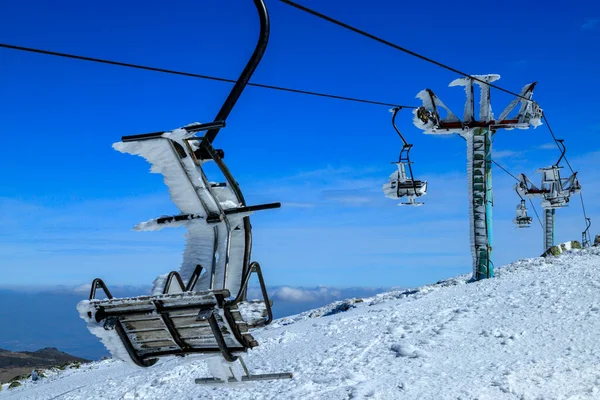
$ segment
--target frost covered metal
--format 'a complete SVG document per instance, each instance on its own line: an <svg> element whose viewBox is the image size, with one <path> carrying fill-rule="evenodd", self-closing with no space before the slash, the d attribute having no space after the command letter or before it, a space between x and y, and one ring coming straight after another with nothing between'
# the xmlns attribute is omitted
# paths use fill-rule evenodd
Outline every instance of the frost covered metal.
<svg viewBox="0 0 600 400"><path fill-rule="evenodd" d="M469 186L471 247L473 259L473 278L477 280L493 276L492 249L492 209L493 203L491 169L491 154L492 138L498 129L527 129L531 126L537 127L541 124L542 112L538 104L531 100L535 83L525 85L519 95L500 114L499 118L495 118L492 110L489 84L501 78L498 74L467 76L452 81L449 86L464 87L466 98L462 120L454 113L428 88L420 92L416 96L422 101L423 105L413 111L413 122L416 127L423 130L427 134L458 134L467 141L467 165ZM475 84L479 87L480 94L478 116L476 116L474 93ZM511 117L518 105L518 112Z"/></svg>
<svg viewBox="0 0 600 400"><path fill-rule="evenodd" d="M525 200L522 199L516 209L516 216L513 221L518 228L529 228L533 219L528 214Z"/></svg>
<svg viewBox="0 0 600 400"><path fill-rule="evenodd" d="M587 217L585 217L586 223L586 227L584 231L582 233L582 247L587 248L585 247L589 247L592 245L591 232L590 234L591 223L591 219Z"/></svg>
<svg viewBox="0 0 600 400"><path fill-rule="evenodd" d="M258 345L248 330L268 324L273 320L271 306L260 266L257 262L251 262L252 237L249 216L256 211L280 207L280 202L251 206L247 205L238 184L223 161L224 151L213 147L212 143L261 59L267 45L269 34L269 17L263 0L253 0L260 20L260 34L254 52L213 122L205 124L194 123L172 131L126 136L112 146L118 151L143 157L151 164L151 172L162 174L172 199L181 213L173 216L162 216L136 225L134 229L155 231L168 227L183 227L187 229L185 249L181 268L156 278L151 296L115 299L101 279L93 280L89 300L78 303L78 310L92 333L99 337L113 356L143 367L153 366L161 357L198 355L209 356L220 355L229 370L233 372L233 362L239 360L246 374L219 378L198 378L197 383L227 382L232 380L258 380L291 378L291 373L250 375L239 355ZM245 296L252 273L258 277L262 295L262 300L248 302ZM219 175L210 179L204 166L214 161ZM108 299L100 300L95 298L97 288L103 289Z"/></svg>
<svg viewBox="0 0 600 400"><path fill-rule="evenodd" d="M538 197L541 199L541 205L544 210L544 224L543 241L544 251L553 246L555 242L555 210L567 206L570 200L570 196L581 191L581 186L577 178L577 172L573 172L573 174L567 178L562 178L560 172L562 168L559 165L564 156L566 149L563 140L556 140L557 144L561 147L561 155L555 164L551 166L542 168L537 171L542 174L542 179L541 184L538 188L524 173L519 176L519 182L515 186L516 190L521 196Z"/></svg>
<svg viewBox="0 0 600 400"><path fill-rule="evenodd" d="M217 152L212 146L194 133L190 133L183 128L162 134L160 137L143 140L125 140L114 145L115 150L144 157L151 165L151 172L162 174L172 199L182 214L174 216L158 218L136 225L135 230L157 230L170 227L186 227L188 231L186 235L186 245L179 273L186 282L197 266L200 265L208 272L201 276L194 289L201 290L226 289L233 293L238 293L251 251L251 234L242 220L253 213L253 208L247 208L243 198L238 195L239 189L234 179L223 172L228 172ZM213 162L223 168L220 179L224 178L225 182L219 182L209 179L202 165ZM208 161L196 158L195 152L201 145L214 157ZM155 289L159 293L164 285L163 278L155 280ZM263 205L263 208L279 207L279 203Z"/></svg>
<svg viewBox="0 0 600 400"><path fill-rule="evenodd" d="M159 276L155 281L152 295L125 299L113 299L105 284L99 278L94 281L89 301L83 301L78 306L81 316L88 324L88 329L101 339L114 356L144 367L152 366L158 358L170 355L209 354L220 353L229 363L238 360L237 354L258 345L247 329L268 324L272 321L272 312L259 264L255 262L249 263L252 241L250 226L244 223L254 211L280 207L279 202L247 207L237 183L223 162L219 151L197 134L200 128L207 130L222 123L196 124L169 132L125 137L112 147L122 152L141 156L151 163L151 172L162 174L173 201L181 213L174 216L164 216L136 225L135 230L157 230L168 227L185 227L187 243L180 270ZM262 301L249 303L244 300L248 282L252 273L257 273L263 296ZM213 161L220 170L222 181L218 182L208 178L203 166ZM104 290L109 299L99 300L94 297L98 286ZM201 147L210 159L200 159L196 156Z"/></svg>
<svg viewBox="0 0 600 400"><path fill-rule="evenodd" d="M393 199L407 198L408 202L399 203L398 205L404 205L419 206L423 204L422 202L417 202L416 198L425 195L427 191L427 182L415 179L413 175L412 166L409 155L413 145L408 143L398 128L395 122L397 114L401 109L401 107L397 107L390 110L393 114L392 121L393 126L403 143L400 153L398 162L392 163L397 165L397 170L390 175L388 182L383 185L383 191L386 197Z"/></svg>

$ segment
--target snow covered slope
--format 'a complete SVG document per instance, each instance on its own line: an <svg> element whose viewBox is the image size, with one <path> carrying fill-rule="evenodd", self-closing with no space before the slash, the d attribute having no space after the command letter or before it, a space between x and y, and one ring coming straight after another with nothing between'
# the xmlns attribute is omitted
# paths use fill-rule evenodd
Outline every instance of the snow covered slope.
<svg viewBox="0 0 600 400"><path fill-rule="evenodd" d="M600 399L600 248L569 251L556 258L523 260L497 270L497 278L467 284L464 276L411 291L386 293L358 302L346 301L292 317L281 319L256 334L260 346L247 355L246 362L255 372L294 371L294 380L255 382L215 386L196 386L193 379L209 375L205 362L188 358L168 359L149 369L134 368L122 362L107 360L45 378L38 382L26 382L21 388L0 391L0 399L345 399Z"/></svg>

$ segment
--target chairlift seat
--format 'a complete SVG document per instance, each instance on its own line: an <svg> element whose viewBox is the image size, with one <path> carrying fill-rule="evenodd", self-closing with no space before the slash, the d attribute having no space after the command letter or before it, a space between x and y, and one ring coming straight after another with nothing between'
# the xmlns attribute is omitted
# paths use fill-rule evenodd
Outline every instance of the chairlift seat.
<svg viewBox="0 0 600 400"><path fill-rule="evenodd" d="M517 226L519 228L529 228L532 222L532 217L518 217L513 220L513 221Z"/></svg>
<svg viewBox="0 0 600 400"><path fill-rule="evenodd" d="M523 200L522 198L520 203L516 209L516 216L513 221L517 226L519 228L526 228L530 227L532 221L532 217L528 216L527 209L524 198Z"/></svg>
<svg viewBox="0 0 600 400"><path fill-rule="evenodd" d="M187 286L183 285L180 275L174 271L168 275L162 294L158 295L126 298L113 298L110 291L101 279L95 279L92 284L89 300L80 302L78 306L81 317L88 322L88 327L91 332L100 337L113 354L119 354L119 345L115 345L106 335L116 335L122 343L130 358L137 366L146 367L153 365L159 357L173 355L181 356L196 353L221 353L227 361L235 361L234 352L244 352L258 345L248 329L269 324L272 320L271 302L268 297L259 263L253 262L244 280L242 289L235 299L229 299L231 293L226 289L195 291L193 289L203 269L198 265ZM252 272L257 274L263 297L262 301L243 302L243 294L247 287ZM106 299L95 299L98 287L106 293ZM177 285L172 287L174 281Z"/></svg>
<svg viewBox="0 0 600 400"><path fill-rule="evenodd" d="M93 299L80 306L87 309L88 323L97 324L108 333L116 334L124 346L132 361L138 366L145 367L153 365L159 357L174 355L180 356L196 353L220 353L229 361L234 361L232 353L244 352L258 344L248 331L248 325L244 322L236 304L225 302L230 293L226 290L217 290L202 292L173 294L102 300Z"/></svg>
<svg viewBox="0 0 600 400"><path fill-rule="evenodd" d="M414 180L409 180L401 182L400 181L392 182L392 187L396 186L397 190L404 191L409 191L406 195L421 195L426 191L427 183L426 181Z"/></svg>
<svg viewBox="0 0 600 400"><path fill-rule="evenodd" d="M224 150L213 148L212 144L261 59L267 45L269 36L269 16L263 0L254 0L260 23L259 39L253 53L213 122L206 124L194 123L170 132L156 132L123 137L121 142L113 146L116 150L144 157L152 166L151 172L162 174L174 202L181 214L154 219L137 225L137 230L155 230L167 227L185 226L187 243L180 272L173 272L156 278L152 296L115 299L100 278L93 281L89 299L79 303L78 308L90 331L100 337L108 349L119 358L129 358L136 364L143 367L152 366L161 356L220 353L227 362L240 361L245 372L241 381L292 378L291 373L251 375L239 355L258 344L248 330L252 324L243 316L243 304L255 311L259 308L256 324L269 324L272 319L271 307L259 264L250 261L252 242L250 216L254 211L280 207L279 203L247 206L239 186L223 162ZM260 311L260 303L249 303L245 301L251 273L257 273L262 293L264 310ZM214 162L225 181L216 182L209 180L203 167L207 162ZM196 383L228 382L236 376L221 380L217 378L199 378ZM94 299L97 287L104 290L107 300ZM178 284L174 294L170 285L174 282ZM188 279L185 287L181 275ZM205 130L203 137L195 134ZM203 265L207 272L202 276Z"/></svg>
<svg viewBox="0 0 600 400"><path fill-rule="evenodd" d="M391 179L383 186L384 193L388 198L397 199L404 197L413 196L418 197L426 194L427 188L427 182L419 180L409 180L401 181L390 176ZM394 176L398 175L395 172L393 175Z"/></svg>
<svg viewBox="0 0 600 400"><path fill-rule="evenodd" d="M249 329L268 324L272 321L271 303L268 298L259 264L254 262L244 280L242 289L236 298L230 300L230 293L227 289L200 291L187 290L196 282L201 270L197 268L187 287L183 287L181 279L177 272L173 272L169 275L162 295L145 296L125 298L114 298L104 282L98 278L93 281L89 300L80 302L78 308L80 315L88 324L88 329L101 339L114 356L125 358L124 352L135 365L142 367L149 367L155 364L160 357L176 356L221 354L226 361L233 362L239 359L241 354L258 345ZM263 296L263 301L243 301L242 293L246 290L251 273L257 273ZM242 380L286 379L292 377L291 373L251 375L243 363L246 373ZM102 288L106 295L107 299L95 299L97 288ZM217 378L201 378L196 383L219 383ZM169 293L172 281L179 282L178 293Z"/></svg>

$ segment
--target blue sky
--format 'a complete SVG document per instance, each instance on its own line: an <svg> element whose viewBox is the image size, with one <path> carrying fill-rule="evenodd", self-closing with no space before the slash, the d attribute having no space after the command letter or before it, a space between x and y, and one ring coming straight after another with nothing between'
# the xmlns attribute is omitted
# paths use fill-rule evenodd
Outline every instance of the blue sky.
<svg viewBox="0 0 600 400"><path fill-rule="evenodd" d="M82 284L99 275L109 283L147 285L158 274L178 268L183 242L182 229L140 234L129 229L138 222L175 211L160 176L150 174L144 160L115 152L110 146L123 135L175 128L196 121L212 121L231 87L227 84L0 49L0 134L2 138L0 201L0 286ZM409 113L400 114L398 124L413 144L414 173L430 182L424 208L399 208L380 191L401 148L387 108L247 87L214 145L226 151L226 161L251 204L281 200L283 208L254 215L254 258L261 262L270 285L309 286L413 286L471 271L464 142L457 137L425 136L412 126ZM417 4L385 0L329 2L303 0L302 4L473 74L499 73L501 86L516 91L531 80L540 82L534 96L547 113L557 136L566 140L570 162L579 171L589 215L598 216L600 125L592 112L599 107L600 4L590 0L555 9L540 1L509 1L500 6L479 2ZM174 5L156 1L128 2L105 1L100 8L89 2L5 0L0 7L0 42L232 78L236 78L253 49L258 27L251 1L180 2ZM463 90L446 87L455 75L310 16L278 2L269 0L272 39L252 81L418 106L415 93L428 86L458 114L463 109ZM510 178L495 168L495 265L541 254L542 240L540 226L518 231L510 225L517 201ZM558 156L545 126L529 131L500 131L494 143L495 159L515 173L525 172L532 178L536 169L553 163ZM557 241L580 238L584 220L577 201L557 213ZM494 110L498 113L511 100L510 96L492 91Z"/></svg>

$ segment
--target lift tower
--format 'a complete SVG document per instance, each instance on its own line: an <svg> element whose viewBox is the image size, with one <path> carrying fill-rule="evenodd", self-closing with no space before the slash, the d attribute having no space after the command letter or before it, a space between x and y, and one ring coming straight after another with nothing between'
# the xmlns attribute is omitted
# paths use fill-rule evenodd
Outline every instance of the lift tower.
<svg viewBox="0 0 600 400"><path fill-rule="evenodd" d="M570 196L580 192L581 187L577 178L577 172L573 172L571 176L567 178L562 178L560 174L561 167L559 165L565 154L566 148L562 140L555 140L561 148L561 154L558 160L554 165L537 170L542 173L542 182L540 188L536 187L523 173L519 177L519 182L514 186L520 195L532 197L542 197L541 205L544 211L544 226L543 239L544 251L554 246L555 226L555 209L568 206L570 200Z"/></svg>
<svg viewBox="0 0 600 400"><path fill-rule="evenodd" d="M537 104L531 99L536 83L525 85L520 93L496 119L492 113L489 84L499 79L499 74L469 76L452 81L449 86L461 86L465 88L466 96L463 119L459 119L431 90L426 89L418 93L417 98L422 99L423 105L414 110L413 121L416 127L421 129L427 134L458 134L467 141L468 174L470 209L470 224L471 248L473 259L473 279L477 280L493 277L493 264L491 260L492 248L492 207L493 203L491 171L491 153L492 139L498 129L528 129L531 125L535 127L541 125L542 111ZM480 89L479 111L478 120L475 115L474 84L478 85ZM520 104L518 115L509 118L510 113ZM445 117L440 117L439 108L445 110Z"/></svg>

